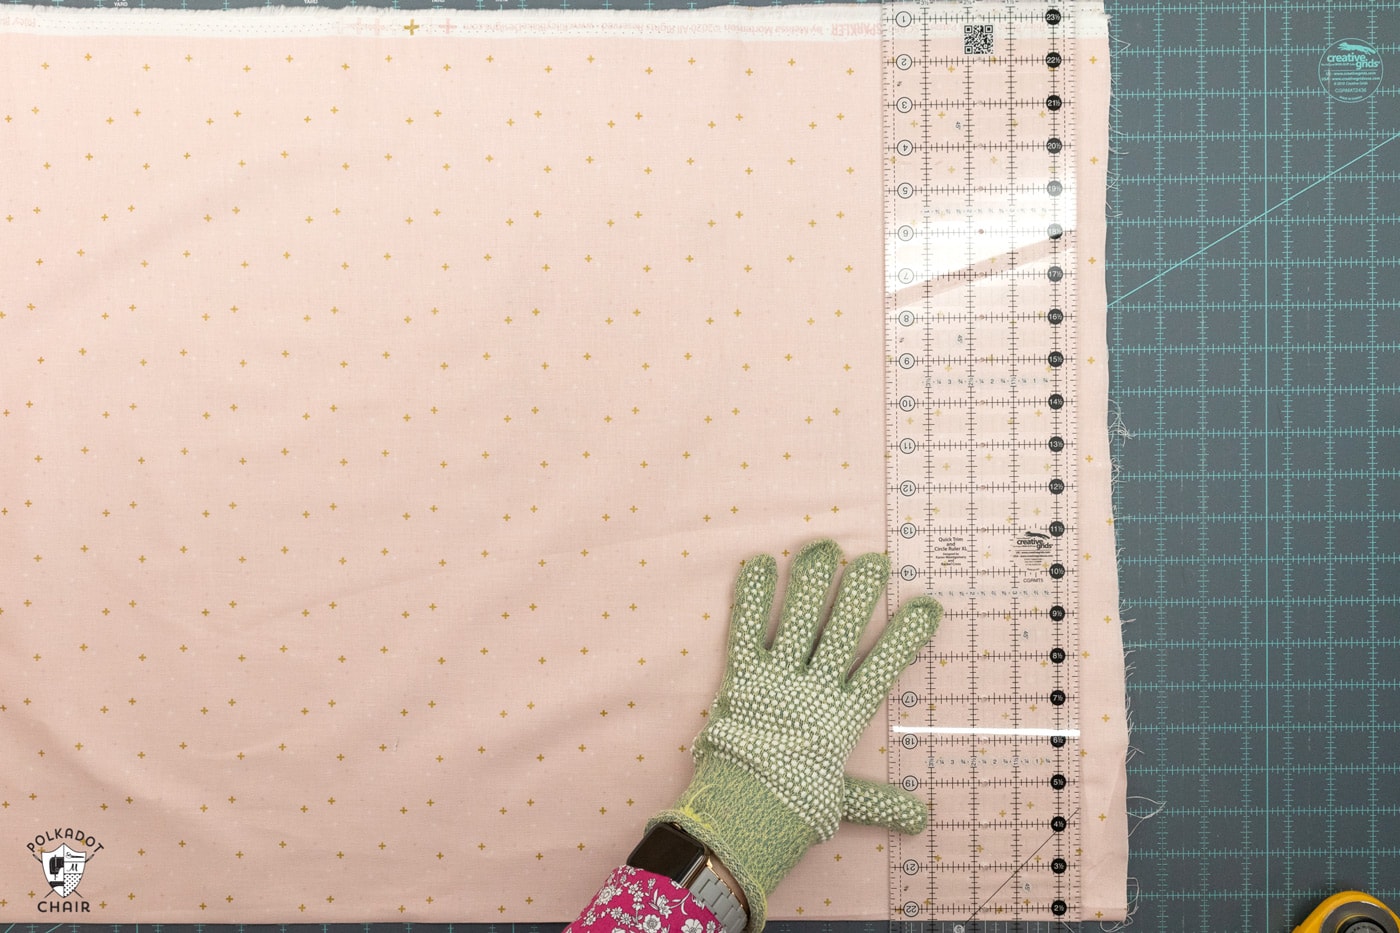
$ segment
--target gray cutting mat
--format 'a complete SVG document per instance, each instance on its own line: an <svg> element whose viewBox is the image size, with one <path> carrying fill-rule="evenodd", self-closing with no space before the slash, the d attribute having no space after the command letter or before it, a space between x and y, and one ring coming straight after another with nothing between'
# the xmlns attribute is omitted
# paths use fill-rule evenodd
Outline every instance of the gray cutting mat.
<svg viewBox="0 0 1400 933"><path fill-rule="evenodd" d="M1136 754L1129 763L1132 812L1162 811L1134 829L1130 870L1138 888L1133 923L1139 930L1288 931L1326 894L1358 886L1400 907L1400 298L1400 2L1197 2L1111 3L1115 94L1107 259L1114 400L1122 423L1114 448L1122 594ZM715 5L658 0L470 0L464 3L401 2L400 9L491 9L523 6L640 9ZM1322 60L1340 39L1375 48L1384 74L1368 98L1366 81ZM885 923L776 923L773 933L882 933ZM474 927L472 933L554 933L562 925ZM196 0L148 5L210 9L249 5ZM406 925L345 926L343 932L409 933ZM32 924L0 933L51 933L54 924ZM1005 924L976 923L967 930L1001 931ZM115 5L84 0L69 7Z"/></svg>
<svg viewBox="0 0 1400 933"><path fill-rule="evenodd" d="M1289 930L1322 898L1344 887L1365 889L1393 904L1400 900L1400 459L1400 321L1397 220L1400 203L1400 117L1395 78L1400 76L1400 4L1288 3L1114 4L1116 107L1107 271L1113 386L1124 430L1115 444L1116 496L1125 629L1135 756L1130 765L1134 811L1166 807L1133 834L1131 871L1140 886L1136 922L1142 929ZM1338 100L1366 92L1321 59L1372 45L1390 73L1365 100Z"/></svg>

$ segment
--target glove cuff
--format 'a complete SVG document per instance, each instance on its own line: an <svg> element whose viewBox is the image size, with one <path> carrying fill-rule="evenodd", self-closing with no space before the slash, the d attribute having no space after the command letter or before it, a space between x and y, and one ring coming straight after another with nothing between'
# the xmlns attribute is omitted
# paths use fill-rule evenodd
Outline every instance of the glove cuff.
<svg viewBox="0 0 1400 933"><path fill-rule="evenodd" d="M738 762L712 753L697 761L695 777L675 805L650 819L647 829L662 821L675 823L713 850L742 888L748 903L749 922L745 933L760 933L766 921L766 897L819 838L790 808Z"/></svg>

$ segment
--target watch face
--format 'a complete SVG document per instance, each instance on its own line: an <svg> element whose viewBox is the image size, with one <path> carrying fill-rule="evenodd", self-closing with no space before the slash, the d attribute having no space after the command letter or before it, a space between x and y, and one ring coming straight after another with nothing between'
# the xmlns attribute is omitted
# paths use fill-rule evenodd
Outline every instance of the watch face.
<svg viewBox="0 0 1400 933"><path fill-rule="evenodd" d="M705 847L669 823L658 823L642 840L627 859L628 865L657 873L679 883L686 883L706 859Z"/></svg>

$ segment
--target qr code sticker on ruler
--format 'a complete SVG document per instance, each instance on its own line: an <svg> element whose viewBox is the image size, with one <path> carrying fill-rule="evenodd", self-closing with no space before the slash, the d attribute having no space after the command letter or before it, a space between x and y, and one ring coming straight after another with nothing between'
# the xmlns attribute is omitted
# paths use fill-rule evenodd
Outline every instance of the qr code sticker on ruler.
<svg viewBox="0 0 1400 933"><path fill-rule="evenodd" d="M991 54L993 50L993 24L965 24L964 29L964 54L971 55Z"/></svg>

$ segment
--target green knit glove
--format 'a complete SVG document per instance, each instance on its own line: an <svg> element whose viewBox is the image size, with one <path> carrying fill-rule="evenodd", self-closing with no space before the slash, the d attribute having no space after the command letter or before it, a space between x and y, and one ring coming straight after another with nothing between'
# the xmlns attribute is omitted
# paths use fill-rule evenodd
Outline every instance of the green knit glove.
<svg viewBox="0 0 1400 933"><path fill-rule="evenodd" d="M708 723L692 745L697 774L675 806L654 816L647 827L663 821L676 823L714 850L744 890L749 906L749 933L761 931L766 917L766 897L812 845L831 838L842 819L918 833L927 823L924 801L892 786L846 777L843 770L849 754L896 680L930 638L941 617L941 606L930 597L915 597L900 607L873 649L848 678L860 638L889 580L889 561L883 554L867 553L853 560L845 571L829 619L818 637L823 609L842 554L833 540L818 540L801 549L792 566L777 634L771 649L765 643L776 587L776 563L769 554L747 560L738 576L732 610L726 672Z"/></svg>

